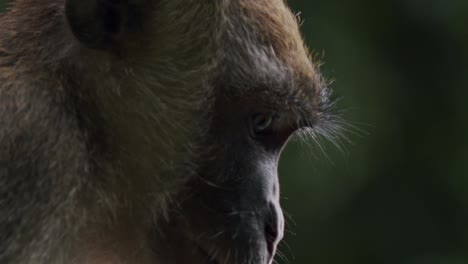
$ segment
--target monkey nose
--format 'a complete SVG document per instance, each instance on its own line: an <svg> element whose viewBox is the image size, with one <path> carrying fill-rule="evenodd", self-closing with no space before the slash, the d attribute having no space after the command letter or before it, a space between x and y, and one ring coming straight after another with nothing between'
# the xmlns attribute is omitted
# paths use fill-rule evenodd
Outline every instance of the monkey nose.
<svg viewBox="0 0 468 264"><path fill-rule="evenodd" d="M269 206L268 212L266 215L264 225L264 233L268 252L269 256L269 264L273 258L278 244L283 237L284 227L284 221L282 212L278 204L274 203L270 203Z"/></svg>

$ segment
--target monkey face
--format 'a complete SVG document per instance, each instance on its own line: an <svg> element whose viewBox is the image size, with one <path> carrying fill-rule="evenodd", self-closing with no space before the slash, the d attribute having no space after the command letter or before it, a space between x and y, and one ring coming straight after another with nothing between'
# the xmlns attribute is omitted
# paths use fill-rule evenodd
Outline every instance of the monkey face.
<svg viewBox="0 0 468 264"><path fill-rule="evenodd" d="M283 238L284 220L279 201L279 188L277 168L282 149L291 137L301 132L311 131L316 124L312 112L299 113L306 110L302 104L294 105L293 93L289 95L292 102L285 100L281 104L273 94L274 87L270 86L266 88L247 89L241 92L239 87L226 88L216 95L210 129L204 144L208 148L198 157L200 166L194 178L178 199L180 206L174 210L169 222L162 228L169 233L158 237L172 238L161 242L157 247L165 252L174 252L164 249L164 245L170 248L176 245L185 247L185 252L191 252L189 259L194 263L248 263L263 264L272 263L278 242ZM176 263L187 263L187 254L170 254L166 257ZM280 98L288 98L282 93ZM277 87L278 91L286 89Z"/></svg>
<svg viewBox="0 0 468 264"><path fill-rule="evenodd" d="M207 261L218 263L228 260L228 263L270 263L274 255L277 244L283 236L284 222L279 202L279 189L277 171L277 166L281 150L294 129L280 114L260 106L244 107L245 101L240 98L217 98L217 113L212 122L212 127L209 137L211 149L203 155L200 169L197 176L190 185L189 196L182 199L182 210L178 213L180 221L184 223L184 230L196 251Z"/></svg>

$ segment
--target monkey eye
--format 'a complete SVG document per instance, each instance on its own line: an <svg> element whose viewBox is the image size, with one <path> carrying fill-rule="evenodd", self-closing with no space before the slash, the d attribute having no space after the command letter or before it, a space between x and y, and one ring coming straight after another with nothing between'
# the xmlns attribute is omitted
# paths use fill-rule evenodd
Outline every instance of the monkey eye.
<svg viewBox="0 0 468 264"><path fill-rule="evenodd" d="M293 127L281 124L287 116L274 112L268 112L264 113L258 113L251 116L250 121L250 134L253 139L261 144L268 149L277 151L282 149L284 145L295 130Z"/></svg>
<svg viewBox="0 0 468 264"><path fill-rule="evenodd" d="M272 125L274 116L270 114L262 113L258 114L255 114L252 118L251 122L252 132L254 136L256 136L270 132L271 130Z"/></svg>

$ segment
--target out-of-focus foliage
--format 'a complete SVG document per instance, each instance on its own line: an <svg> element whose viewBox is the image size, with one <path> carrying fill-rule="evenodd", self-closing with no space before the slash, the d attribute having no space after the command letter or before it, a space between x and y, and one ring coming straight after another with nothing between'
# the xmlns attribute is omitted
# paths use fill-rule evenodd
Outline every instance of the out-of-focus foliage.
<svg viewBox="0 0 468 264"><path fill-rule="evenodd" d="M324 75L337 81L332 84L344 115L358 135L345 133L353 143L343 141L341 150L329 143L323 142L324 152L315 144L308 145L295 140L287 147L281 161L282 203L288 215L288 231L281 250L291 264L373 264L377 263L428 264L449 264L468 263L468 164L468 0L383 0L379 1L361 0L350 1L334 0L291 0L290 4L296 12L301 11L302 29L310 49L326 63L322 68ZM279 256L278 263L289 263ZM5 0L0 0L0 10L4 5Z"/></svg>

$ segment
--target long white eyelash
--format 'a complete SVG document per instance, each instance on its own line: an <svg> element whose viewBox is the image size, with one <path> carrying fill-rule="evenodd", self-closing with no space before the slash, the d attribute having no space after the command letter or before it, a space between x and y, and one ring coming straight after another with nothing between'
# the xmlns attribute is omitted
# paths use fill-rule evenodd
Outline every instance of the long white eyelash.
<svg viewBox="0 0 468 264"><path fill-rule="evenodd" d="M350 138L352 136L361 136L368 133L357 125L353 125L353 124L344 120L340 113L335 114L328 114L325 119L314 124L315 123L306 124L306 126L294 132L292 139L310 147L317 147L320 151L327 159L331 160L326 152L325 142L329 142L338 149L341 153L346 154L348 153L346 147L350 144L354 144Z"/></svg>

